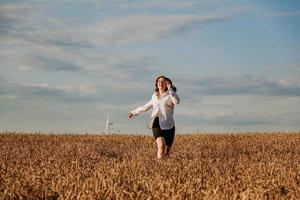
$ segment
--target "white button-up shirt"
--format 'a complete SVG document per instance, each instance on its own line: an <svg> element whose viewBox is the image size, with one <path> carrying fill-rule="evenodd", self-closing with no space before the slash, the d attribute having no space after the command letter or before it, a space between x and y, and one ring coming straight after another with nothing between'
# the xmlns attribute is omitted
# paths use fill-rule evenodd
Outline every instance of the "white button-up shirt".
<svg viewBox="0 0 300 200"><path fill-rule="evenodd" d="M153 107L153 110L151 115L151 119L148 125L146 125L150 128L152 128L155 117L159 117L159 124L161 129L164 130L172 129L175 125L175 123L173 117L174 105L175 105L179 104L180 100L176 93L171 87L170 90L167 91L162 94L158 100L156 93L153 94L151 100L144 105L137 108L130 112L135 116L136 116L143 112L147 111Z"/></svg>

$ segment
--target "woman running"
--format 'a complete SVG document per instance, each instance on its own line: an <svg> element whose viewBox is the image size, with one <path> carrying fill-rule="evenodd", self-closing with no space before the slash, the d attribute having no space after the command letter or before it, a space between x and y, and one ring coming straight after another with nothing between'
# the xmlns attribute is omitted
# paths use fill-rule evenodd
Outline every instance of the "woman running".
<svg viewBox="0 0 300 200"><path fill-rule="evenodd" d="M174 138L175 134L175 123L173 117L174 105L179 104L180 100L176 93L176 87L173 86L172 81L168 78L164 76L160 76L156 78L155 85L155 91L150 101L144 105L137 108L130 112L129 111L128 117L131 119L143 112L147 111L153 107L153 110L151 116L151 120L147 126L152 129L158 149L157 154L157 158L161 159L169 155Z"/></svg>

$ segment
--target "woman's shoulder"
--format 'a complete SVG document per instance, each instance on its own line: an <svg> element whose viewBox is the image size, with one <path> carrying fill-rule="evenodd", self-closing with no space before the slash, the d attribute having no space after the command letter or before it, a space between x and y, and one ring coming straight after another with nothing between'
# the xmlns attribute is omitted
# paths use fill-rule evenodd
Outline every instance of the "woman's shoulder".
<svg viewBox="0 0 300 200"><path fill-rule="evenodd" d="M157 96L157 92L155 92L152 94L152 98L156 97Z"/></svg>
<svg viewBox="0 0 300 200"><path fill-rule="evenodd" d="M152 95L152 99L157 99L158 95L158 92L154 92Z"/></svg>

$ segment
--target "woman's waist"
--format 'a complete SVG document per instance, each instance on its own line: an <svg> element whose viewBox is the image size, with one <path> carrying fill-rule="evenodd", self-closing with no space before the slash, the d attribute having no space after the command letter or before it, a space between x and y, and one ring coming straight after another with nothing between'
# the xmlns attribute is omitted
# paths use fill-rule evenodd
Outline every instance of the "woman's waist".
<svg viewBox="0 0 300 200"><path fill-rule="evenodd" d="M158 110L153 110L151 116L151 118L156 117L160 117L158 116L165 117L173 117L173 110L168 110L156 109Z"/></svg>

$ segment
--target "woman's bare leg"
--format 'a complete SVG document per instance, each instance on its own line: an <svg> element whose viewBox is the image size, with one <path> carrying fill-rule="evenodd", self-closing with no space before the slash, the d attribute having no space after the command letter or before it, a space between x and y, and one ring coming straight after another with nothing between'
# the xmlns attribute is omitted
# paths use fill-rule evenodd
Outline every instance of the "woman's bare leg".
<svg viewBox="0 0 300 200"><path fill-rule="evenodd" d="M161 159L165 157L165 153L166 149L165 140L163 137L159 137L156 139L157 147L158 147L157 156L158 159Z"/></svg>

